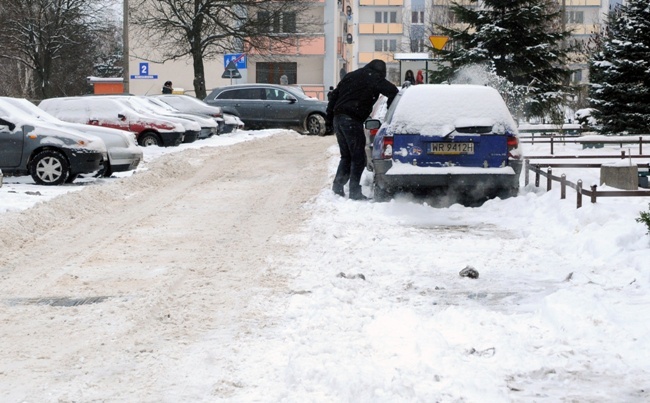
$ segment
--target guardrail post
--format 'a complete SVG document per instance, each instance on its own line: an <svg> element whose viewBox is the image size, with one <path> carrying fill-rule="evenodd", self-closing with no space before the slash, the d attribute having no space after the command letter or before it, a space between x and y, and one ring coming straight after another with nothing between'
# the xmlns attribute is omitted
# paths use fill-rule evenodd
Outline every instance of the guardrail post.
<svg viewBox="0 0 650 403"><path fill-rule="evenodd" d="M547 191L550 191L552 187L552 169L553 168L549 167L547 169Z"/></svg>
<svg viewBox="0 0 650 403"><path fill-rule="evenodd" d="M539 165L536 165L535 168L535 186L536 188L539 187L540 181L540 169Z"/></svg>
<svg viewBox="0 0 650 403"><path fill-rule="evenodd" d="M525 177L525 185L526 187L529 183L529 177L530 161L529 159L525 159L524 163Z"/></svg>
<svg viewBox="0 0 650 403"><path fill-rule="evenodd" d="M597 185L592 185L591 188L591 203L596 203L596 193Z"/></svg>
<svg viewBox="0 0 650 403"><path fill-rule="evenodd" d="M565 199L566 197L566 175L562 173L560 182L561 186L561 199Z"/></svg>
<svg viewBox="0 0 650 403"><path fill-rule="evenodd" d="M577 192L577 208L581 208L582 206L582 180L578 180L576 188Z"/></svg>
<svg viewBox="0 0 650 403"><path fill-rule="evenodd" d="M622 150L621 153L621 159L625 159L625 150Z"/></svg>
<svg viewBox="0 0 650 403"><path fill-rule="evenodd" d="M554 153L554 136L551 136L550 139L550 143L551 149L550 154L553 155Z"/></svg>
<svg viewBox="0 0 650 403"><path fill-rule="evenodd" d="M639 155L643 155L642 148L643 140L641 139L643 139L640 135L639 140Z"/></svg>

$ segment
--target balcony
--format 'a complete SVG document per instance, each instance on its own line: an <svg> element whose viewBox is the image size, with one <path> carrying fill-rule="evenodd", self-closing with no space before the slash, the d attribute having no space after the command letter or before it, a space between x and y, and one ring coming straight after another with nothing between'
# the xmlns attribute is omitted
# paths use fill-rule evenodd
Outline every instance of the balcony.
<svg viewBox="0 0 650 403"><path fill-rule="evenodd" d="M302 56L315 55L325 55L325 38L321 36L319 37L296 37L291 40L293 44L285 46L271 43L270 45L269 52L263 52L267 54L284 55L298 55ZM246 53L253 54L258 54L261 53L254 50L250 50Z"/></svg>
<svg viewBox="0 0 650 403"><path fill-rule="evenodd" d="M392 63L396 61L393 58L393 53L383 52L359 52L358 59L359 63L367 63L375 59L382 60L387 63Z"/></svg>
<svg viewBox="0 0 650 403"><path fill-rule="evenodd" d="M566 0L566 6L596 6L600 7L601 5L601 0Z"/></svg>
<svg viewBox="0 0 650 403"><path fill-rule="evenodd" d="M360 0L359 3L360 6L403 6L403 0Z"/></svg>
<svg viewBox="0 0 650 403"><path fill-rule="evenodd" d="M371 23L360 23L359 26L359 35L368 34L403 34L403 24L391 23L387 24L379 23L375 24Z"/></svg>

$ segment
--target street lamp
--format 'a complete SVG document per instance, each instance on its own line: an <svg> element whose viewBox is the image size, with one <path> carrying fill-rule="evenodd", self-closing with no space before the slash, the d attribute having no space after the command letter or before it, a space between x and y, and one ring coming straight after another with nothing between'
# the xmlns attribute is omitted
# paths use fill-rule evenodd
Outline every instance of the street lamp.
<svg viewBox="0 0 650 403"><path fill-rule="evenodd" d="M123 75L124 93L130 93L129 84L129 46L128 23L129 11L128 0L123 0Z"/></svg>

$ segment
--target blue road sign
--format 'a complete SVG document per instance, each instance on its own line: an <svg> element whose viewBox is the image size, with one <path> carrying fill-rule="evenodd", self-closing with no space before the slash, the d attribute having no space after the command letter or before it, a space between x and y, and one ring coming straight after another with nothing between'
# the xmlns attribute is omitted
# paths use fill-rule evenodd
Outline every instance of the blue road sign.
<svg viewBox="0 0 650 403"><path fill-rule="evenodd" d="M224 57L224 68L227 68L228 65L231 61L235 63L235 67L238 69L246 69L247 67L247 59L246 54L225 54Z"/></svg>
<svg viewBox="0 0 650 403"><path fill-rule="evenodd" d="M157 79L159 75L151 75L149 69L149 63L147 62L140 62L139 65L139 73L136 75L131 75L130 78L133 79Z"/></svg>

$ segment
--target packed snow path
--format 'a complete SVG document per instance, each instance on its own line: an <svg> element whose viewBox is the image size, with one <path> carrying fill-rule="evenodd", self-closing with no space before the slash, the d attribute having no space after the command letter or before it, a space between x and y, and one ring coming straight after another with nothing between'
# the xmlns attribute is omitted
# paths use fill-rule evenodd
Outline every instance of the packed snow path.
<svg viewBox="0 0 650 403"><path fill-rule="evenodd" d="M220 378L206 361L211 372L202 374L192 360L183 365L209 333L212 363L225 371L237 361L237 352L231 350L232 341L251 327L265 327L264 310L249 304L261 294L287 292L283 277L265 275L266 258L282 252L274 240L294 230L304 220L303 204L320 191L327 179L327 150L333 138L288 135L237 144L227 148L203 148L165 156L155 161L148 170L116 183L65 195L24 212L4 214L0 223L0 294L3 300L0 306L0 384L4 401L90 400L157 401L163 397L201 396L190 391L197 375ZM65 308L57 306L76 301L89 303Z"/></svg>

